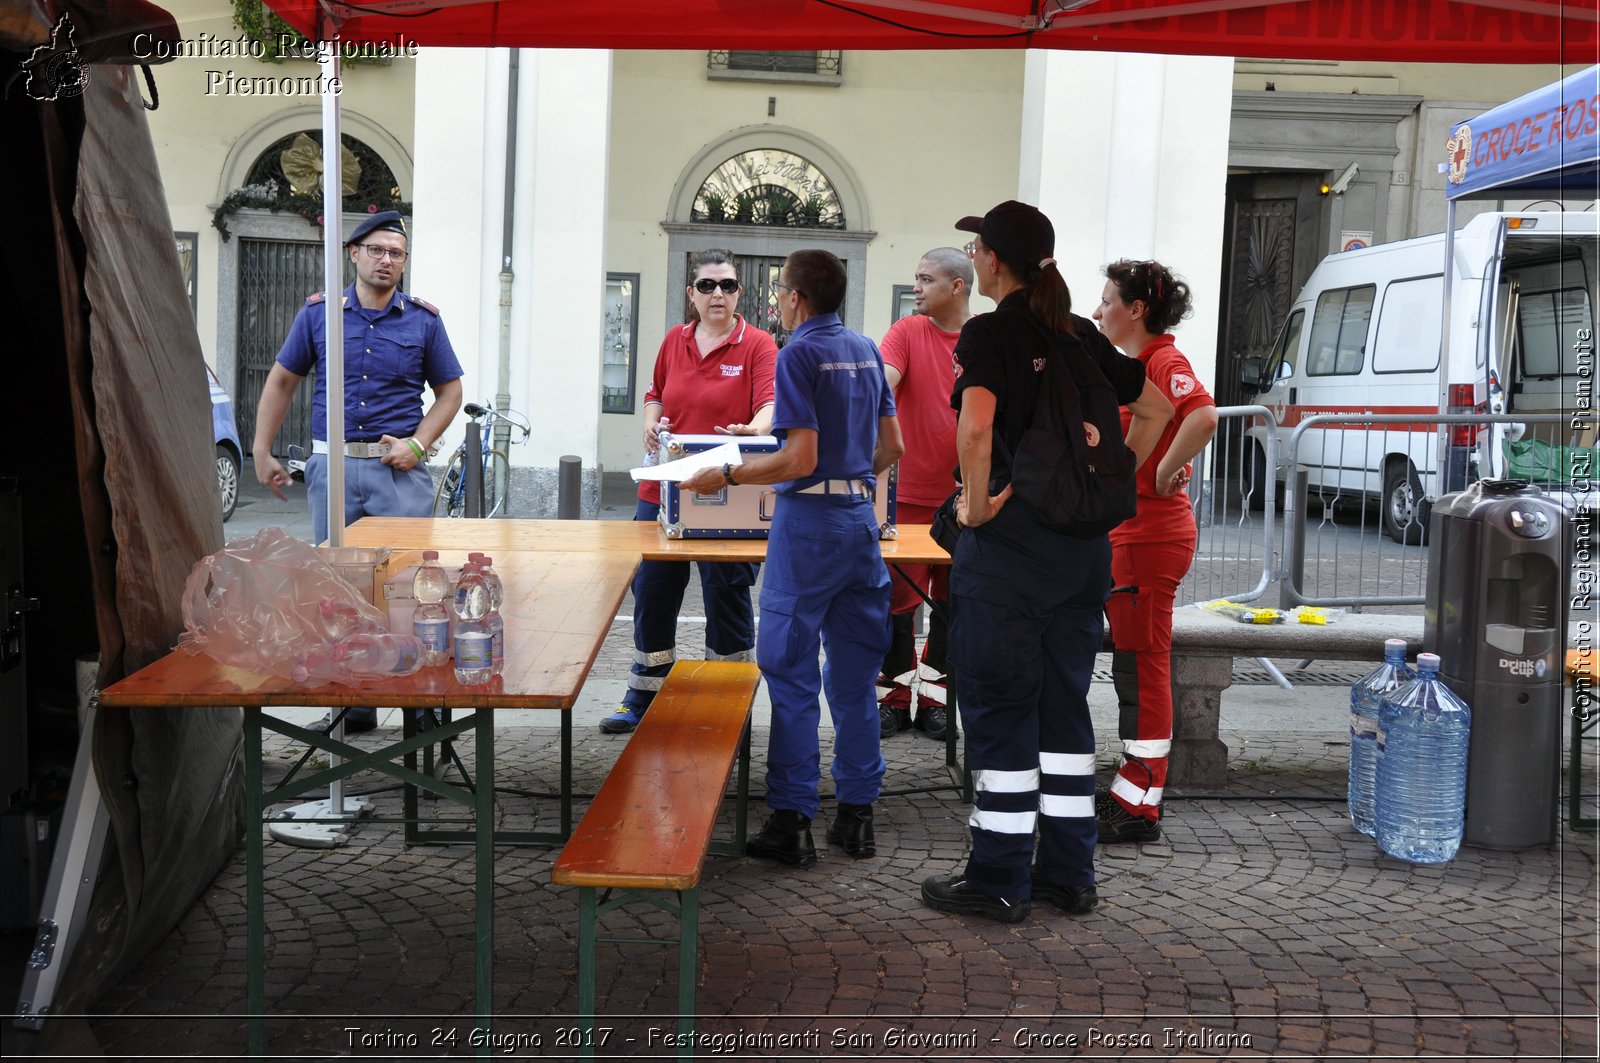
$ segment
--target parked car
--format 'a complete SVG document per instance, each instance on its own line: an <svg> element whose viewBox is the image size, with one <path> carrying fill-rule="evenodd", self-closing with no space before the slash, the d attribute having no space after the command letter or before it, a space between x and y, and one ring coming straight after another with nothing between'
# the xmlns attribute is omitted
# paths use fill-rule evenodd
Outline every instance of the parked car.
<svg viewBox="0 0 1600 1063"><path fill-rule="evenodd" d="M211 401L216 469L223 521L227 521L233 514L238 500L240 470L242 466L242 447L238 436L231 398L212 369L207 366Z"/></svg>

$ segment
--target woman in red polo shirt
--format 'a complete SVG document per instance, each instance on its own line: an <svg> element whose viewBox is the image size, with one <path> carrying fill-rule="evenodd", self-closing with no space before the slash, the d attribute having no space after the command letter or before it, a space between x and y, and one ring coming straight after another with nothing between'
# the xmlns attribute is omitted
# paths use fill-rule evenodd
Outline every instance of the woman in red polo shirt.
<svg viewBox="0 0 1600 1063"><path fill-rule="evenodd" d="M1113 593L1106 607L1113 640L1113 681L1117 692L1124 759L1108 791L1096 795L1099 843L1155 841L1160 837L1159 817L1172 737L1173 713L1170 678L1172 616L1176 591L1193 560L1198 534L1186 488L1190 475L1189 463L1213 437L1218 422L1214 402L1169 332L1191 312L1190 287L1159 262L1121 260L1106 267L1107 282L1093 317L1108 340L1145 365L1147 379L1172 403L1175 412L1148 460L1137 470L1137 515L1110 532L1114 586L1138 588L1135 593ZM1122 418L1126 429L1130 415L1125 407Z"/></svg>
<svg viewBox="0 0 1600 1063"><path fill-rule="evenodd" d="M661 430L679 434L769 434L771 425L777 347L770 334L752 325L736 312L741 287L731 251L712 249L697 254L687 295L693 310L693 321L669 330L658 351L651 384L645 396L643 436L647 454L657 454ZM689 577L689 562L642 562L633 585L635 650L627 691L618 710L600 722L600 731L616 735L633 731L676 659L676 624ZM706 614L707 659L752 660L754 625L750 591L757 574L755 563L698 563ZM640 482L635 520L656 521L662 501L659 481Z"/></svg>

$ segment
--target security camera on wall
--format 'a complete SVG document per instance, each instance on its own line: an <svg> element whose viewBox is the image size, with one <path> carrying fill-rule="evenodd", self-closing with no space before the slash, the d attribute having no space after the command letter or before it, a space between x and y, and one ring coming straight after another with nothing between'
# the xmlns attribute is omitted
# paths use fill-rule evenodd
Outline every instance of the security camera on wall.
<svg viewBox="0 0 1600 1063"><path fill-rule="evenodd" d="M1321 188L1322 194L1326 194L1343 195L1359 174L1359 164L1352 162L1330 183L1324 183Z"/></svg>

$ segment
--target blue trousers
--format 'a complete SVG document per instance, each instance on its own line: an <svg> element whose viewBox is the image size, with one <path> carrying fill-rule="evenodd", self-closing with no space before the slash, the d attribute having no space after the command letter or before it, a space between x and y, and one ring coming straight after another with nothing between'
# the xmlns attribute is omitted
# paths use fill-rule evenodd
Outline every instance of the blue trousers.
<svg viewBox="0 0 1600 1063"><path fill-rule="evenodd" d="M1105 536L1087 540L1061 535L1041 525L1026 504L1013 497L992 522L963 532L952 557L950 649L976 793L970 818L971 852L965 875L979 891L1012 899L1028 898L1037 831L1037 866L1043 878L1058 885L1085 886L1094 884L1095 812L1095 738L1087 700L1095 657L1103 640L1102 609L1111 584L1110 545Z"/></svg>
<svg viewBox="0 0 1600 1063"><path fill-rule="evenodd" d="M814 818L820 806L819 694L825 690L835 729L835 750L831 770L839 803L870 804L878 797L885 768L880 749L875 679L890 641L890 588L879 545L877 523L870 501L842 496L787 495L777 508L771 532L762 594L757 658L771 695L772 719L768 753L767 802L775 810L789 809ZM819 648L826 652L826 663L819 668Z"/></svg>
<svg viewBox="0 0 1600 1063"><path fill-rule="evenodd" d="M634 656L623 704L638 713L649 707L676 659L676 631L679 613L690 576L690 562L644 561L638 570L632 587L634 602ZM706 641L708 659L750 660L755 640L751 591L759 566L752 563L696 562L701 582L707 626ZM639 500L634 520L656 522L660 505Z"/></svg>
<svg viewBox="0 0 1600 1063"><path fill-rule="evenodd" d="M426 467L420 464L407 471L398 471L376 459L346 457L344 461L345 491L344 517L346 526L363 516L387 516L426 517L431 515L434 501L434 483ZM312 454L306 463L306 482L314 542L320 544L328 540L327 479L327 454Z"/></svg>

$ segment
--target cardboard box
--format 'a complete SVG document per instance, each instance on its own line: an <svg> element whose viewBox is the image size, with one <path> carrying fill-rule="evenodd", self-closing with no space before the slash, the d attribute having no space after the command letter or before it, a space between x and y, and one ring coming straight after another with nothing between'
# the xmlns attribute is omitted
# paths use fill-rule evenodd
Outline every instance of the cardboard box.
<svg viewBox="0 0 1600 1063"><path fill-rule="evenodd" d="M713 495L703 496L682 492L676 483L664 482L659 522L668 539L691 538L767 538L779 498L771 485L737 484ZM672 434L666 446L668 461L737 441L744 460L777 451L781 445L774 436L681 435ZM873 500L882 539L895 539L895 481L893 468L886 477L880 477Z"/></svg>

